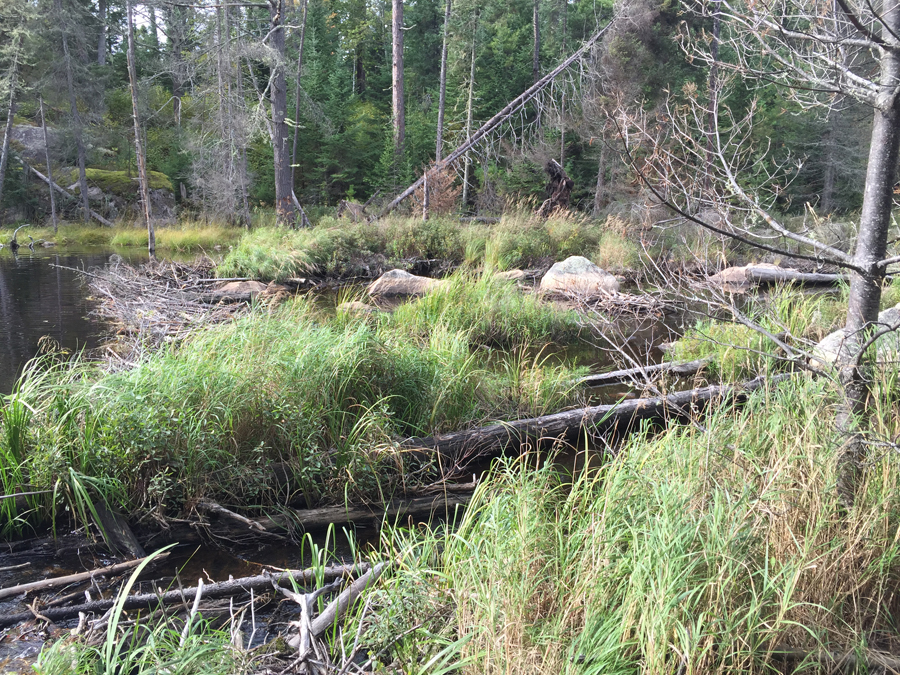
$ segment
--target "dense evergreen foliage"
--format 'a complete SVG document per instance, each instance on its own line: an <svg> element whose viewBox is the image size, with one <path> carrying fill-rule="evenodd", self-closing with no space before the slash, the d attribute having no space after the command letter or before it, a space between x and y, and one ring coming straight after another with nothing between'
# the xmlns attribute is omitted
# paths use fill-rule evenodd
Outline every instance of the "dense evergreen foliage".
<svg viewBox="0 0 900 675"><path fill-rule="evenodd" d="M336 205L343 199L364 201L380 190L385 195L408 184L434 159L444 12L442 0L408 0L404 6L406 139L401 157L394 156L391 124L391 7L385 0L297 0L284 5L286 49L282 58L270 44L272 17L266 5L175 4L157 0L136 6L136 61L141 122L149 169L169 176L182 207L202 216L238 221L242 210L272 205L276 198L269 98L274 67L283 68L287 81L288 150L293 159L293 187L301 203L311 207ZM591 59L590 93L559 115L528 108L518 124L539 126L540 132L525 146L491 156L472 174L468 208L494 212L511 199L542 199L545 182L542 166L550 157L560 158L575 183L574 206L586 211L622 211L640 196L637 182L621 160L608 113L615 106L655 108L667 91L676 94L688 85L707 86L707 71L692 64L679 47L677 35L710 28L669 0L629 0L614 9L623 19L606 35ZM77 166L78 129L66 88L70 73L83 129L87 168L136 172L132 110L125 54L126 16L123 0L7 0L0 9L2 99L17 125L39 125L38 95L47 101L53 165L70 171ZM813 111L799 109L774 88L749 89L743 84L730 94L735 108L758 104L756 138L761 149L773 149L764 161L792 168L780 182L779 203L783 210L802 210L807 202L830 212L859 207L869 118L844 101ZM470 93L473 125L489 118L532 83L533 0L462 0L453 4L450 22L445 147L452 148L465 138ZM538 0L539 63L545 73L614 16L611 0ZM6 221L46 216L46 188L21 162L39 160L13 140L3 196ZM64 60L63 37L71 59ZM302 35L302 67L297 68Z"/></svg>

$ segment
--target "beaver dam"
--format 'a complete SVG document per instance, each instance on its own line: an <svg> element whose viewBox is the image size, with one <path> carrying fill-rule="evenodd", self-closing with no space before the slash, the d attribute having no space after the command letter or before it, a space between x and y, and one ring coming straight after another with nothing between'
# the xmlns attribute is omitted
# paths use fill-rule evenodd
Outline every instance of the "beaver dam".
<svg viewBox="0 0 900 675"><path fill-rule="evenodd" d="M892 668L893 635L873 604L857 605L858 629L838 623L817 597L846 591L844 578L820 588L826 570L847 564L868 570L887 553L887 540L868 523L866 544L833 549L846 531L823 515L839 508L821 481L830 468L800 449L779 465L774 451L789 442L826 446L820 406L830 406L823 369L796 355L810 352L839 318L841 297L786 287L741 299L735 323L718 320L731 293L683 279L679 304L669 290L626 288L614 277L542 269L500 274L459 269L441 280L390 271L368 286L328 284L307 276L266 285L239 277L215 280L212 262L153 262L136 268L115 260L83 274L114 334L95 356L72 359L50 350L31 364L3 408L3 526L8 545L0 560L0 616L8 665L62 673L73 661L105 669L185 668L201 661L213 672L479 672L499 644L513 645L520 655L580 673L593 662L610 665L597 639L615 640L628 663L646 659L620 630L647 631L652 620L683 626L698 599L660 609L651 589L701 588L707 599L735 582L753 593L719 595L725 624L695 627L718 643L714 659L757 669L840 663L859 635L878 636L856 661ZM739 562L759 555L763 540L794 538L808 517L828 524L804 535L807 547L779 549L768 577L758 578ZM673 576L639 583L638 556L653 556ZM551 657L525 626L537 626L565 649ZM798 628L801 617L822 629L815 638ZM896 497L883 492L858 518ZM727 560L719 577L704 560ZM871 602L893 602L870 587Z"/></svg>

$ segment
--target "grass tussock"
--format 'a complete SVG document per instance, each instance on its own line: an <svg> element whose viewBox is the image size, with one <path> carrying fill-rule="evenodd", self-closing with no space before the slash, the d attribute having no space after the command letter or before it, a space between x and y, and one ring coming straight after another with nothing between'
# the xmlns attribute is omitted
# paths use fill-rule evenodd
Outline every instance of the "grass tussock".
<svg viewBox="0 0 900 675"><path fill-rule="evenodd" d="M675 342L669 356L674 361L688 361L698 359L709 359L708 373L727 381L736 381L764 373L784 370L789 364L780 346L762 332L742 323L711 320L702 320L686 331L683 337ZM843 325L846 314L846 296L818 295L807 294L796 288L784 287L753 299L741 312L748 319L772 335L798 350L809 352L817 342Z"/></svg>
<svg viewBox="0 0 900 675"><path fill-rule="evenodd" d="M675 427L658 437L635 436L605 465L566 482L553 465L529 458L501 463L480 487L456 533L440 529L398 532L385 543L386 555L400 561L398 574L381 600L387 606L420 607L407 619L401 616L391 630L373 621L372 637L412 629L413 638L394 653L421 659L415 639L437 648L460 639L455 651L465 673L761 673L777 671L786 665L772 652L791 646L812 653L822 648L840 653L877 649L895 652L900 644L895 588L900 576L900 550L895 542L900 524L900 486L896 452L872 457L856 507L844 514L835 491L838 444L831 422L832 402L826 382L800 378L756 395L741 411L720 410L696 426ZM890 377L881 383L878 433L893 438L900 419ZM426 630L442 637L429 643Z"/></svg>
<svg viewBox="0 0 900 675"><path fill-rule="evenodd" d="M130 512L173 515L203 495L236 506L273 506L303 494L309 504L381 501L430 474L431 468L408 463L397 439L459 429L490 419L535 415L573 403L577 394L572 384L579 373L557 364L523 360L506 370L488 367L480 350L473 350L471 332L437 321L417 336L391 323L319 317L314 302L301 298L270 314L263 310L241 320L202 331L180 345L168 347L127 372L105 373L89 363L31 368L16 394L4 401L4 415L0 451L9 458L0 479L49 491L29 517L33 523L53 516L64 503L77 512L84 495L101 493ZM276 463L289 478L278 483L272 476ZM22 513L9 513L5 524L12 528Z"/></svg>
<svg viewBox="0 0 900 675"><path fill-rule="evenodd" d="M21 245L27 244L29 234L36 241L54 242L61 247L93 247L116 248L138 247L146 248L148 244L148 235L146 230L139 226L118 225L112 228L90 225L63 223L56 234L51 227L27 227L19 232L18 238ZM155 232L157 249L165 251L189 251L212 250L216 245L226 247L239 239L243 231L232 226L191 222L185 222L175 226L157 227ZM13 230L2 230L0 237L6 243L11 239Z"/></svg>
<svg viewBox="0 0 900 675"><path fill-rule="evenodd" d="M473 344L501 348L550 343L564 344L574 341L580 333L582 321L577 312L544 302L536 294L523 292L512 282L498 278L489 269L479 275L464 271L453 274L446 284L435 289L425 296L395 308L392 313L383 315L381 320L394 328L415 335L427 335L440 325L455 331L467 331Z"/></svg>
<svg viewBox="0 0 900 675"><path fill-rule="evenodd" d="M406 260L439 260L476 267L488 266L498 269L527 268L581 254L599 264L615 268L638 264L638 248L625 236L622 222L612 220L605 222L593 221L576 214L562 213L543 220L526 211L506 213L497 224L461 222L451 217L435 217L424 223L419 218L389 217L374 223L351 223L324 216L315 227L304 230L289 230L267 227L258 228L244 236L219 267L219 276L247 276L268 280L278 280L308 274L312 268L320 274L340 276L366 273L366 265L376 255L391 265L401 266Z"/></svg>

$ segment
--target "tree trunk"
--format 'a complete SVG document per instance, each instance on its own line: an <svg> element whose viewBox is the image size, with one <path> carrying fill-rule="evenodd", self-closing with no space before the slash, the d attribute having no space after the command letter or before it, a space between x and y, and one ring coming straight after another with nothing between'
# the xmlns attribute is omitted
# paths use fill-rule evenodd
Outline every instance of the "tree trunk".
<svg viewBox="0 0 900 675"><path fill-rule="evenodd" d="M592 216L598 218L602 209L606 204L606 179L607 157L608 147L605 141L601 137L601 145L600 156L598 162L598 172L593 207Z"/></svg>
<svg viewBox="0 0 900 675"><path fill-rule="evenodd" d="M269 0L271 23L271 44L276 53L277 62L274 67L270 91L273 141L277 223L281 225L294 226L296 218L292 197L292 175L288 145L288 128L285 120L287 95L285 69L284 0Z"/></svg>
<svg viewBox="0 0 900 675"><path fill-rule="evenodd" d="M467 141L471 140L473 120L474 84L475 74L475 57L476 47L475 36L476 30L473 29L473 34L470 64L470 72L466 122L466 137ZM465 212L468 207L471 159L470 154L467 150L464 160L464 177L462 189L462 208ZM476 28L477 30L477 19L476 21Z"/></svg>
<svg viewBox="0 0 900 675"><path fill-rule="evenodd" d="M137 91L137 77L135 64L134 41L133 6L132 0L126 0L127 20L127 63L133 112L133 117L135 140L135 148L141 198L142 214L148 233L148 251L151 258L155 258L155 234L152 222L148 178L146 168L145 156L143 150Z"/></svg>
<svg viewBox="0 0 900 675"><path fill-rule="evenodd" d="M885 270L877 263L885 258L892 203L892 192L900 149L900 53L895 49L886 49L881 59L880 91L874 117L860 225L853 262L863 273L852 271L847 314L847 357L839 365L844 399L837 417L838 428L847 437L839 459L838 492L845 506L851 506L854 500L861 466L866 454L864 442L855 425L863 419L869 394L869 380L867 370L861 362L861 351L878 316ZM883 9L884 37L890 43L900 32L900 5L894 2Z"/></svg>
<svg viewBox="0 0 900 675"><path fill-rule="evenodd" d="M834 207L834 199L837 155L838 135L838 118L840 114L836 106L832 104L827 117L827 129L824 140L825 146L825 162L822 193L820 206L823 213L830 214Z"/></svg>
<svg viewBox="0 0 900 675"><path fill-rule="evenodd" d="M308 6L308 0L303 0L302 14L299 39L297 65L296 72L296 90L293 141L292 150L292 188L295 184L296 166L298 163L298 145L299 123L301 99L301 89L300 85L307 18Z"/></svg>
<svg viewBox="0 0 900 675"><path fill-rule="evenodd" d="M0 152L0 204L2 200L9 158L10 143L13 130L14 120L17 107L16 101L18 77L18 54L21 43L21 38L18 38L16 45L13 51L13 60L10 67L9 80L9 98L7 118L2 148L2 152Z"/></svg>
<svg viewBox="0 0 900 675"><path fill-rule="evenodd" d="M704 196L712 201L709 192L711 188L710 181L714 159L713 154L713 130L716 123L715 111L718 105L718 54L721 19L718 9L717 2L713 2L716 7L714 12L712 32L712 41L710 47L710 54L713 62L709 70L708 83L708 93L710 104L709 112L707 116L707 126L706 133L707 137L706 158L706 163L703 188Z"/></svg>
<svg viewBox="0 0 900 675"><path fill-rule="evenodd" d="M64 62L69 100L77 153L77 161L79 177L79 186L81 194L84 222L90 221L90 210L86 172L86 154L83 139L83 125L77 105L77 100L75 90L73 65L68 43L68 37L69 21L65 18L62 7L61 0L55 0L55 4L59 25L61 29L61 39L63 50Z"/></svg>
<svg viewBox="0 0 900 675"><path fill-rule="evenodd" d="M107 0L98 0L98 21L100 25L97 54L97 61L98 65L102 66L106 64L107 42Z"/></svg>
<svg viewBox="0 0 900 675"><path fill-rule="evenodd" d="M403 45L404 41L403 30L403 0L392 0L392 43L393 47L392 72L393 139L394 141L395 167L398 171L403 154L405 142L405 113Z"/></svg>
<svg viewBox="0 0 900 675"><path fill-rule="evenodd" d="M540 47L539 3L539 0L534 0L533 7L533 61L532 65L533 75L533 82L536 83L540 80L540 65L539 61Z"/></svg>
<svg viewBox="0 0 900 675"><path fill-rule="evenodd" d="M51 160L50 162L49 145L43 100L40 96L39 99L39 104L45 152L47 175L48 179L52 182ZM58 233L58 223L56 207L55 193L51 185L49 191L50 195L51 215L54 233Z"/></svg>
<svg viewBox="0 0 900 675"><path fill-rule="evenodd" d="M449 26L451 15L451 0L446 0L443 41L442 46L439 91L439 97L436 140L436 162L441 161L443 148L444 114L445 116L446 92L447 66L449 35Z"/></svg>

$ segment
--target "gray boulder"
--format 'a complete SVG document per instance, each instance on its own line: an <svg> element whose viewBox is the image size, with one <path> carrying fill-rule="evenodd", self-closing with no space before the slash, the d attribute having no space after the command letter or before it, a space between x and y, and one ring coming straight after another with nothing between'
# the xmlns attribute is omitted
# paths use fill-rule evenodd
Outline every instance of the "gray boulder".
<svg viewBox="0 0 900 675"><path fill-rule="evenodd" d="M827 336L813 348L812 366L820 368L835 364L839 357L849 357L850 353L846 343L848 332L843 328L835 331ZM897 362L900 358L900 330L896 330L879 337L875 344L877 362L883 364ZM892 326L900 325L900 304L879 313L877 330Z"/></svg>
<svg viewBox="0 0 900 675"><path fill-rule="evenodd" d="M396 269L386 272L368 287L367 292L370 297L422 296L437 287L444 285L446 281L417 276L402 270Z"/></svg>
<svg viewBox="0 0 900 675"><path fill-rule="evenodd" d="M561 262L555 263L541 279L540 288L541 293L592 296L619 292L619 282L614 276L596 265L583 256L572 256Z"/></svg>

